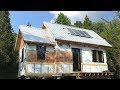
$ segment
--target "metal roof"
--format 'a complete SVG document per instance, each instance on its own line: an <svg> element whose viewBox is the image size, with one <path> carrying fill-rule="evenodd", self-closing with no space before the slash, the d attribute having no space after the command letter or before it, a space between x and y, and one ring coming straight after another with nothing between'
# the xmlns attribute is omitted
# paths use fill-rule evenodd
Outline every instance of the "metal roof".
<svg viewBox="0 0 120 90"><path fill-rule="evenodd" d="M52 39L47 31L40 28L37 28L28 26L20 25L19 28L22 34L24 41L36 42L41 43L55 44L55 41Z"/></svg>
<svg viewBox="0 0 120 90"><path fill-rule="evenodd" d="M47 28L53 36L55 39L64 40L77 42L84 43L92 44L105 46L112 47L108 42L92 30L91 30L80 28L69 26L58 24L51 23L47 22L43 22L43 23ZM89 38L77 36L71 35L68 30L68 29L65 28L77 29L78 30L85 31L91 36L93 37L91 38Z"/></svg>

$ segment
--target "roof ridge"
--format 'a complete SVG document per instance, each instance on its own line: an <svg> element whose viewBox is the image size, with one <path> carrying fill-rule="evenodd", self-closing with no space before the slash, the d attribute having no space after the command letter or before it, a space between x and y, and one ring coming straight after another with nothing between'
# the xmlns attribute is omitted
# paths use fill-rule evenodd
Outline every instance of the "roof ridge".
<svg viewBox="0 0 120 90"><path fill-rule="evenodd" d="M30 28L33 29L31 28L38 29L44 30L44 29L31 26L23 25L19 25L20 28L21 26L24 27Z"/></svg>

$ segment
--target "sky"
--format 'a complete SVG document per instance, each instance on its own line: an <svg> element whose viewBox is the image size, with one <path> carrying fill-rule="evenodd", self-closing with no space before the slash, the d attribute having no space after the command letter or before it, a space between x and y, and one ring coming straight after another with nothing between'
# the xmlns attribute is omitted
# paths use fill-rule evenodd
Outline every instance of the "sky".
<svg viewBox="0 0 120 90"><path fill-rule="evenodd" d="M29 22L32 26L37 28L41 28L43 21L45 21L49 22L54 23L55 20L60 12L64 13L64 15L65 15L70 19L72 24L76 21L82 21L83 23L84 18L86 15L89 16L90 20L95 21L97 21L101 19L102 18L104 18L108 20L112 20L112 19L114 15L114 11L10 11L10 22L15 33L19 32L18 31L19 25L25 25Z"/></svg>

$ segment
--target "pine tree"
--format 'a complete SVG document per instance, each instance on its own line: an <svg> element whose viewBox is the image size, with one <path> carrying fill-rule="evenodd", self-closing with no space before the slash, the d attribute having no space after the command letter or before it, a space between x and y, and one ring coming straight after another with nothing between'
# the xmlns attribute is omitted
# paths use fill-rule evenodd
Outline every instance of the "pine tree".
<svg viewBox="0 0 120 90"><path fill-rule="evenodd" d="M92 29L93 28L92 23L92 22L87 15L86 15L84 19L83 26L83 28L88 29Z"/></svg>
<svg viewBox="0 0 120 90"><path fill-rule="evenodd" d="M82 22L80 21L76 21L74 24L75 28L76 27L82 28L83 26Z"/></svg>
<svg viewBox="0 0 120 90"><path fill-rule="evenodd" d="M13 32L12 28L10 24L10 18L7 16L9 16L9 12L7 11L0 11L0 28L2 32L12 33Z"/></svg>
<svg viewBox="0 0 120 90"><path fill-rule="evenodd" d="M55 23L60 24L66 25L70 26L71 24L71 22L69 18L62 13L60 13L55 21Z"/></svg>
<svg viewBox="0 0 120 90"><path fill-rule="evenodd" d="M10 23L9 12L7 11L0 11L0 69L1 73L4 72L4 76L3 74L4 78L6 75L6 78L11 76L7 73L6 74L7 70L9 73L10 69L14 69L11 71L11 74L13 70L13 72L17 69L15 68L11 68L14 67L16 65L17 59L17 54L14 50L15 42L15 33L14 35L13 30ZM0 74L0 78L2 78L2 74Z"/></svg>
<svg viewBox="0 0 120 90"><path fill-rule="evenodd" d="M106 24L104 22L100 21L96 22L93 23L93 28L92 29L99 34L100 34L106 30L105 26Z"/></svg>

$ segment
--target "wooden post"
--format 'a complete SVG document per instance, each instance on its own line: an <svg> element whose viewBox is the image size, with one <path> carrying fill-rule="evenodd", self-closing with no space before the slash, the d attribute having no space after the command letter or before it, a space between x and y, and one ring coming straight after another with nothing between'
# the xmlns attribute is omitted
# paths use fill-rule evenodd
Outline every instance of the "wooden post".
<svg viewBox="0 0 120 90"><path fill-rule="evenodd" d="M88 75L91 76L91 73Z"/></svg>
<svg viewBox="0 0 120 90"><path fill-rule="evenodd" d="M81 79L81 77L80 76L76 76L76 79Z"/></svg>

